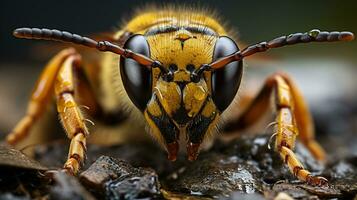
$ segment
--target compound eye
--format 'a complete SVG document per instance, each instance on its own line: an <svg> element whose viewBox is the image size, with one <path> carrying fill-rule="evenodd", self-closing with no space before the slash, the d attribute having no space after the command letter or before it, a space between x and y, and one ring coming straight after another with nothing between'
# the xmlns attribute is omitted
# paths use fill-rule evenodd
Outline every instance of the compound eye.
<svg viewBox="0 0 357 200"><path fill-rule="evenodd" d="M129 97L136 107L143 111L144 111L149 100L151 96L152 79L151 75L151 71L145 66L141 65L132 59L121 57L120 60L120 72L123 84L126 91ZM143 35L134 35L128 39L124 45L124 48L129 49L134 52L150 57L150 49L149 45L147 41Z"/></svg>
<svg viewBox="0 0 357 200"><path fill-rule="evenodd" d="M218 109L222 112L227 108L234 98L240 85L242 74L242 61L235 61L217 70L212 73L212 97L214 102ZM221 36L217 41L215 47L213 57L214 61L223 57L231 54L239 50L237 44L230 38L225 36Z"/></svg>

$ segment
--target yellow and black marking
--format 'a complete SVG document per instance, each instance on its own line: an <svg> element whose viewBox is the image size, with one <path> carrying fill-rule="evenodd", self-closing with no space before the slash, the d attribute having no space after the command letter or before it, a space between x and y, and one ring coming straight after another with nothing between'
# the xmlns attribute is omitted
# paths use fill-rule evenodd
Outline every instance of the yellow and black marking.
<svg viewBox="0 0 357 200"><path fill-rule="evenodd" d="M157 60L174 75L172 81L168 82L162 78L162 73L160 69L156 68L151 69L152 77L152 96L147 104L144 115L152 131L153 135L162 145L168 149L168 145L179 140L180 134L180 130L187 134L180 137L187 137L188 143L201 144L204 140L206 133L211 131L217 121L220 111L215 107L211 97L211 73L204 73L204 79L194 84L191 79L192 72L203 64L212 62L215 43L219 37L227 34L225 30L215 18L208 16L203 12L190 12L178 9L166 9L166 10L141 13L130 21L123 29L124 31L117 35L118 38L127 38L123 36L139 34L144 35L150 47L150 56L153 60ZM195 127L199 125L198 129Z"/></svg>

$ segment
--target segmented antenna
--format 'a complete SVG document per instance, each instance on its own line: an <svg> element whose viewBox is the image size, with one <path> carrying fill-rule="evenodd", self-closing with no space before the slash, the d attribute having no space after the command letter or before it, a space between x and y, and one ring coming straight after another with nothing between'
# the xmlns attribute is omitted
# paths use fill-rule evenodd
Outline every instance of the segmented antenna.
<svg viewBox="0 0 357 200"><path fill-rule="evenodd" d="M249 46L242 50L234 53L228 56L222 58L207 65L203 65L195 71L200 72L202 69L207 70L212 70L221 68L230 63L235 61L239 61L246 57L257 53L266 51L270 49L282 47L287 45L291 45L303 43L316 42L325 42L346 41L350 41L354 39L354 34L350 32L336 32L338 31L330 32L320 31L315 29L305 33L297 33L286 36L282 36L267 42L262 42Z"/></svg>
<svg viewBox="0 0 357 200"><path fill-rule="evenodd" d="M122 56L126 58L130 58L134 60L140 64L149 67L156 67L163 68L161 64L157 61L155 61L141 54L135 53L130 50L122 48L108 41L96 41L90 38L81 36L77 34L74 34L64 31L46 29L32 28L19 28L14 31L13 34L15 37L22 38L30 39L47 40L63 42L67 42L75 44L81 45L92 48L95 48L101 51L106 51L114 53Z"/></svg>
<svg viewBox="0 0 357 200"><path fill-rule="evenodd" d="M48 40L64 42L68 42L82 45L87 46L92 48L96 48L98 42L92 39L75 34L70 33L65 31L61 31L53 29L53 30L48 29L30 28L19 28L19 29L14 30L13 35L18 38L33 39L44 40Z"/></svg>

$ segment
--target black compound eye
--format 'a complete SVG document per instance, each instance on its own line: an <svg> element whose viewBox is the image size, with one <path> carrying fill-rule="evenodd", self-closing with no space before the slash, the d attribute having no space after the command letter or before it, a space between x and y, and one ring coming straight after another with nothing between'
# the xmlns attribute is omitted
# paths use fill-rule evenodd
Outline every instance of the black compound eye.
<svg viewBox="0 0 357 200"><path fill-rule="evenodd" d="M237 61L229 64L220 69L216 70L212 73L212 97L214 102L218 109L222 112L227 108L234 98L240 85L242 74L243 67L242 61ZM231 54L239 50L237 45L230 37L222 36L217 40L214 51L213 58L214 61L218 59Z"/></svg>
<svg viewBox="0 0 357 200"><path fill-rule="evenodd" d="M148 102L151 97L152 79L151 71L145 66L141 65L132 59L127 59L121 56L120 61L120 72L123 84L126 91L129 97L134 104L138 108L142 111L144 111ZM134 52L139 53L148 57L150 57L150 50L149 45L147 41L143 35L134 35L128 39L125 44L124 48L132 50Z"/></svg>

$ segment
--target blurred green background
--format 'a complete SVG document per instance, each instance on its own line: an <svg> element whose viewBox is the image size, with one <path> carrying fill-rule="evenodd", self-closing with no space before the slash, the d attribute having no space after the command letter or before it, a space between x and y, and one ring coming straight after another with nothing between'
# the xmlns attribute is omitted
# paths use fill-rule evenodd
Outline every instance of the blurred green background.
<svg viewBox="0 0 357 200"><path fill-rule="evenodd" d="M98 1L70 0L60 1L36 0L38 1L0 1L0 135L8 132L25 112L25 104L36 78L49 57L37 56L33 46L49 43L43 42L15 39L12 35L12 31L18 27L43 27L69 31L85 35L113 30L123 19L128 19L131 15L133 10L154 3L162 5L163 1L142 1L137 0L125 1L116 0ZM247 61L248 68L242 90L249 90L250 83L257 85L262 82L267 75L277 70L285 70L294 76L304 93L317 120L322 117L325 124L317 124L319 132L327 132L335 134L342 132L354 132L357 128L357 102L357 41L347 43L343 42L339 43L298 45L270 51L267 60ZM225 1L204 0L198 1L165 1L166 3L183 4L188 5L192 4L215 9L230 26L236 31L244 43L248 44L270 39L282 35L298 32L303 32L316 28L329 31L337 30L342 31L347 30L357 33L357 2L352 0L346 1L326 0L304 1Z"/></svg>

